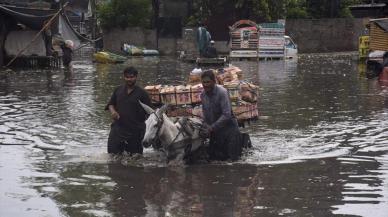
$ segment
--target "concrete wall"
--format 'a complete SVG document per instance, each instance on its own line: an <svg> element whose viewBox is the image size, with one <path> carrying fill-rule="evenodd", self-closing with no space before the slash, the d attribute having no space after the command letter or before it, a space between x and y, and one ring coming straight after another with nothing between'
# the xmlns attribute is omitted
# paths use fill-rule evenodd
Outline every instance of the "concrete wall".
<svg viewBox="0 0 388 217"><path fill-rule="evenodd" d="M188 15L188 1L176 0L164 0L162 1L158 1L160 2L159 15L161 17L187 17Z"/></svg>
<svg viewBox="0 0 388 217"><path fill-rule="evenodd" d="M292 37L294 41L298 46L299 53L333 52L346 51L354 51L358 50L358 38L362 33L368 20L360 18L355 19L347 18L340 19L316 19L312 20L302 19L288 19L286 22L286 34Z"/></svg>
<svg viewBox="0 0 388 217"><path fill-rule="evenodd" d="M344 51L354 51L358 50L358 38L362 33L369 20L359 18L355 19L347 18L341 18L339 19L321 19L317 20L299 19L288 19L286 22L286 34L292 37L295 43L298 45L299 53L335 52ZM104 32L104 49L115 52L120 52L120 47L124 42L139 46L143 46L150 49L157 49L156 30L144 30L140 28L128 28L124 30L116 29ZM189 33L183 32L182 39L159 38L159 52L164 55L174 55L183 50L196 48L194 38L195 30ZM215 45L219 53L229 53L229 48L226 41L216 41Z"/></svg>
<svg viewBox="0 0 388 217"><path fill-rule="evenodd" d="M131 28L122 29L120 28L108 30L103 31L104 50L105 50L117 53L121 51L121 47L125 42L132 45L145 47L149 49L156 49L157 45L156 30L143 29L139 27L135 27Z"/></svg>
<svg viewBox="0 0 388 217"><path fill-rule="evenodd" d="M177 49L177 39L173 38L159 38L159 49L160 54L165 55L176 55Z"/></svg>

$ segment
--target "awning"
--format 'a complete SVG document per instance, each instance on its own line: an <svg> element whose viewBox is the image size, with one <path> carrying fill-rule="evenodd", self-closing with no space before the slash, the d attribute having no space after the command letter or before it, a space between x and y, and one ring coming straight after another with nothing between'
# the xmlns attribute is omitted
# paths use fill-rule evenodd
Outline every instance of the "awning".
<svg viewBox="0 0 388 217"><path fill-rule="evenodd" d="M8 6L0 5L0 13L2 13L12 17L19 22L34 30L40 30L43 26L45 21L51 18L55 13L55 11L51 10L33 9L10 6Z"/></svg>

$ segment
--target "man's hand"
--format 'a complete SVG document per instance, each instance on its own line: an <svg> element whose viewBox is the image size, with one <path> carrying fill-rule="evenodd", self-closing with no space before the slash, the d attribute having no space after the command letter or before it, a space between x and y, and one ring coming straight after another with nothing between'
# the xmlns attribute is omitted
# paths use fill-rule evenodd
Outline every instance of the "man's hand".
<svg viewBox="0 0 388 217"><path fill-rule="evenodd" d="M209 125L205 123L204 123L201 128L199 133L201 137L208 138L206 137L210 137L211 133L213 132L213 128Z"/></svg>
<svg viewBox="0 0 388 217"><path fill-rule="evenodd" d="M214 131L212 127L210 125L207 130L209 134L209 135Z"/></svg>
<svg viewBox="0 0 388 217"><path fill-rule="evenodd" d="M119 113L115 111L111 111L111 115L112 119L117 120L121 117L120 116Z"/></svg>
<svg viewBox="0 0 388 217"><path fill-rule="evenodd" d="M112 119L117 120L119 120L120 116L119 113L118 113L113 105L109 105L108 108L111 114Z"/></svg>

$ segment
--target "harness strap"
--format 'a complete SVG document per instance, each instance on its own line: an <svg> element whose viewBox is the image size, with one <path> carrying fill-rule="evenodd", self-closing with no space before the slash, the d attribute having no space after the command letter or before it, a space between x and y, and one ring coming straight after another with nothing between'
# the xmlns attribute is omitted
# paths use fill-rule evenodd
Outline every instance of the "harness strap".
<svg viewBox="0 0 388 217"><path fill-rule="evenodd" d="M153 139L152 143L156 143L159 138L159 133L162 127L164 122L163 115L162 115L161 119L155 112L151 113L154 114L156 117L158 121L157 125L158 125L157 131L156 134L157 136Z"/></svg>
<svg viewBox="0 0 388 217"><path fill-rule="evenodd" d="M189 130L187 125L190 125L192 128L197 129L201 129L202 125L197 123L193 122L186 118L182 118L178 120L180 126L177 126L178 130L178 134L175 137L170 144L166 145L164 149L171 147L172 144L177 143L176 141L181 133L183 136L186 135L190 138L187 138L181 141L179 141L180 145L180 146L176 148L180 148L184 147L184 150L186 154L191 150L192 146L191 142L193 134ZM160 117L154 112L153 114L155 115L158 121L158 127L156 135L160 135L159 134L164 122L164 116Z"/></svg>
<svg viewBox="0 0 388 217"><path fill-rule="evenodd" d="M186 118L182 118L178 121L182 128L185 134L186 133L190 138L191 139L193 135L193 133L187 128L189 127L188 124L190 124L189 120Z"/></svg>

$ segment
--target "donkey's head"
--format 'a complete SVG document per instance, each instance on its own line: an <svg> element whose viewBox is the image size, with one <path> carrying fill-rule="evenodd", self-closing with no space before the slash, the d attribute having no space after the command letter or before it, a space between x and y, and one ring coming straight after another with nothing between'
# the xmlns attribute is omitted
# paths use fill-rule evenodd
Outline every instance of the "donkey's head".
<svg viewBox="0 0 388 217"><path fill-rule="evenodd" d="M165 113L167 109L167 105L165 105L160 108L156 110L155 110L139 101L140 104L149 115L148 119L145 121L146 127L146 129L144 137L142 141L142 145L145 147L148 147L156 142L157 142L159 135L158 135L162 127L164 122L164 118L163 116Z"/></svg>

